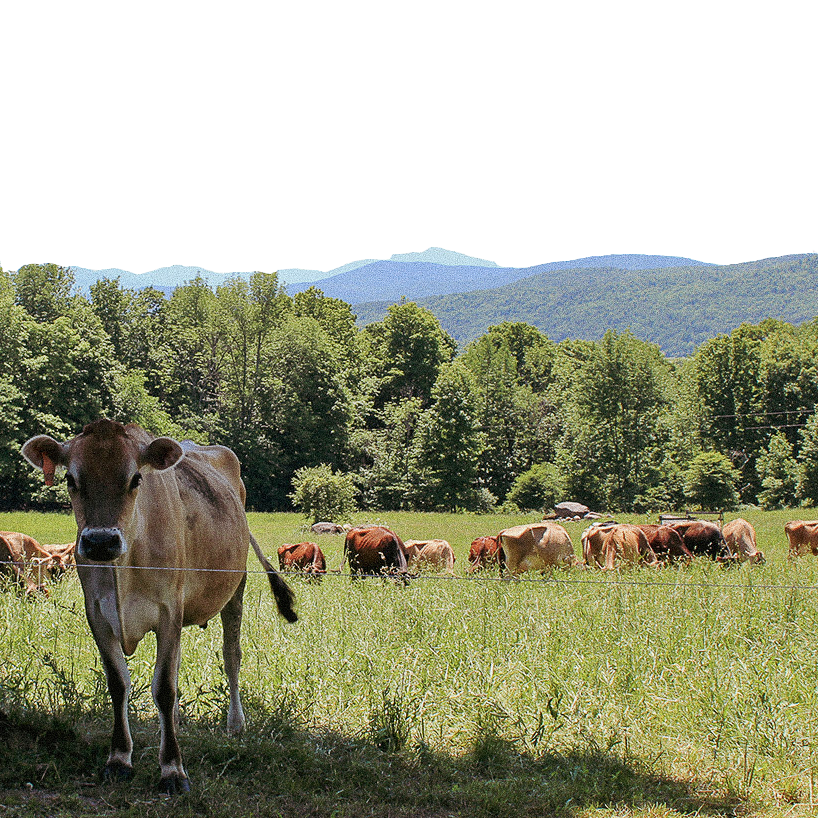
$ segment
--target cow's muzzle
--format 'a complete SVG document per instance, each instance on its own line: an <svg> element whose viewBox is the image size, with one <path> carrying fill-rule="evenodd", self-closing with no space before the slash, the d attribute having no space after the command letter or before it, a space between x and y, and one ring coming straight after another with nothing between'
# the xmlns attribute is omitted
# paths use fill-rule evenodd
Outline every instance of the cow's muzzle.
<svg viewBox="0 0 818 818"><path fill-rule="evenodd" d="M122 532L117 528L85 528L80 535L77 551L80 557L96 562L109 562L116 559L126 552L127 548Z"/></svg>

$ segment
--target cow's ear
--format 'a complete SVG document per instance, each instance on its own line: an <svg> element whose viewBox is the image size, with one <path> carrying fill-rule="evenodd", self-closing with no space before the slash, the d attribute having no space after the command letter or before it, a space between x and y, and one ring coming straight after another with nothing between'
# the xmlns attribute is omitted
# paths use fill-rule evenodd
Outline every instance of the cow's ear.
<svg viewBox="0 0 818 818"><path fill-rule="evenodd" d="M44 471L46 485L53 485L56 466L65 465L67 444L62 444L47 435L39 435L28 440L22 447L22 455L35 467Z"/></svg>
<svg viewBox="0 0 818 818"><path fill-rule="evenodd" d="M174 466L183 456L183 450L179 443L172 439L167 437L161 437L154 440L142 451L140 459L140 467L148 466L156 470L163 470Z"/></svg>

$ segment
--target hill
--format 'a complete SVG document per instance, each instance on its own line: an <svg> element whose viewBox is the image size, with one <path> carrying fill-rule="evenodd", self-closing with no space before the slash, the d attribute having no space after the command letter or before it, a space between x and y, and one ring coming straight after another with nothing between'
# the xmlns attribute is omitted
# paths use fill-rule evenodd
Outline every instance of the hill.
<svg viewBox="0 0 818 818"><path fill-rule="evenodd" d="M723 266L699 264L658 269L617 269L612 267L548 269L498 288L417 299L418 303L435 313L444 329L456 339L460 347L484 333L489 326L506 321L525 321L557 341L567 338L599 339L609 327L621 331L629 329L639 338L657 343L667 356L688 356L702 342L733 329L744 322L757 323L766 318L777 318L796 324L818 316L818 254L801 254ZM360 325L382 319L390 302L354 304Z"/></svg>
<svg viewBox="0 0 818 818"><path fill-rule="evenodd" d="M469 263L443 263L424 260L406 260L408 256L423 256L429 259L431 252L440 248L432 248L424 254L409 254L367 264L324 279L305 284L288 287L288 291L294 293L314 285L328 295L354 304L371 301L396 301L404 297L412 300L433 296L497 288L541 273L578 269L621 269L626 270L653 269L686 266L708 266L704 263L685 258L649 255L611 255L548 263L526 268L481 266L476 259Z"/></svg>

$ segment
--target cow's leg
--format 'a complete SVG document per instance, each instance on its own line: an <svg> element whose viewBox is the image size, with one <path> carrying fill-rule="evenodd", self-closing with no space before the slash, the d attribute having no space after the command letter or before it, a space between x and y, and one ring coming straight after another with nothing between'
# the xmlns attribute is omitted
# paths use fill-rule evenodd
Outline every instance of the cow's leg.
<svg viewBox="0 0 818 818"><path fill-rule="evenodd" d="M228 682L230 699L227 720L227 731L233 735L242 732L245 726L245 716L242 707L238 685L238 679L242 656L240 644L240 633L243 608L243 595L246 583L246 576L243 576L239 585L233 596L220 613L223 629L223 656L225 670Z"/></svg>
<svg viewBox="0 0 818 818"><path fill-rule="evenodd" d="M128 780L133 776L132 757L133 744L128 722L128 702L131 689L130 673L121 645L107 621L89 617L89 623L102 660L113 709L114 723L108 758L102 774L105 781L119 781Z"/></svg>
<svg viewBox="0 0 818 818"><path fill-rule="evenodd" d="M180 658L181 624L179 618L169 615L162 618L156 632L157 642L157 659L152 685L153 697L159 712L161 735L159 757L161 773L160 790L169 794L190 791L190 785L182 763L180 748L177 740L178 674Z"/></svg>

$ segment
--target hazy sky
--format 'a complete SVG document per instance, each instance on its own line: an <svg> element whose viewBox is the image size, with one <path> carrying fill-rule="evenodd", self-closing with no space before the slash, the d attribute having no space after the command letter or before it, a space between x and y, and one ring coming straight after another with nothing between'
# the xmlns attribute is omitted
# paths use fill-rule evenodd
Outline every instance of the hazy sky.
<svg viewBox="0 0 818 818"><path fill-rule="evenodd" d="M0 247L0 267L18 267L28 259L44 261L60 258L67 264L99 270L116 267L136 274L175 264L199 266L217 273L248 272L262 266L276 267L281 271L295 266L302 269L328 271L349 262L401 253L420 252L427 247L351 246L347 247ZM718 264L730 264L792 253L818 253L818 247L496 247L446 247L451 250L491 261L499 261L514 267L527 267L548 262L614 253L645 253L686 257Z"/></svg>
<svg viewBox="0 0 818 818"><path fill-rule="evenodd" d="M48 2L4 4L0 17L0 265L9 270L33 261L141 272L172 264L198 265L219 272L300 268L327 270L358 258L377 258L439 246L514 267L609 253L661 253L725 263L818 250L818 98L815 41L818 6L814 1L600 2L466 0L250 2Z"/></svg>

